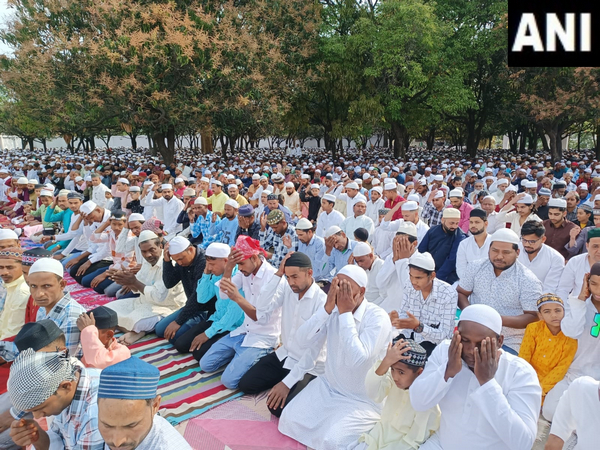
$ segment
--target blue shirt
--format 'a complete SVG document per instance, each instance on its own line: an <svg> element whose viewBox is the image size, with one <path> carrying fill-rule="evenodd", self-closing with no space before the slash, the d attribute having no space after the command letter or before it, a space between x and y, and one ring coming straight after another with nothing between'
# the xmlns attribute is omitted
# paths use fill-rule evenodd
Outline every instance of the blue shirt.
<svg viewBox="0 0 600 450"><path fill-rule="evenodd" d="M299 240L298 243L298 251L307 255L311 260L313 267L313 276L316 281L331 281L332 277L330 273L325 271L326 264L323 264L323 256L325 256L325 243L323 238L318 236L314 235L308 245Z"/></svg>
<svg viewBox="0 0 600 450"><path fill-rule="evenodd" d="M335 276L344 266L348 265L348 259L352 253L353 249L357 242L347 237L348 241L347 248L342 251L340 251L335 248L332 249L330 257L326 255L325 250L323 253L322 261L323 267L323 271L328 274L334 273L330 276Z"/></svg>
<svg viewBox="0 0 600 450"><path fill-rule="evenodd" d="M57 222L62 221L64 233L68 231L73 213L70 209L62 210L57 213L53 211L49 208L47 208L46 213L44 219L47 222ZM64 241L59 241L61 244L61 248L66 248L72 240L66 240Z"/></svg>
<svg viewBox="0 0 600 450"><path fill-rule="evenodd" d="M210 232L211 228L213 212L209 210L207 212L206 218L202 216L198 217L194 223L190 223L190 229L191 233L194 238L198 238L202 233L203 239L202 243L198 245L200 248L205 249L213 242L221 242L222 236L221 232L215 234ZM218 223L222 220L217 216L215 223Z"/></svg>
<svg viewBox="0 0 600 450"><path fill-rule="evenodd" d="M215 234L222 233L222 238L221 236L220 242L231 246L235 246L235 239L238 226L238 220L237 215L234 220L224 219L216 223L212 223L210 229L210 234Z"/></svg>

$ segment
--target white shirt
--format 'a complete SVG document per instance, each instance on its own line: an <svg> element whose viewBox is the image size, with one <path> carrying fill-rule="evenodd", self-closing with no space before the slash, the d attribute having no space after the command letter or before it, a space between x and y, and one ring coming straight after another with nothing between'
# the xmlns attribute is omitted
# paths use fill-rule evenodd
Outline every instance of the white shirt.
<svg viewBox="0 0 600 450"><path fill-rule="evenodd" d="M377 201L373 202L371 199L368 203L367 201L366 213L365 215L370 218L374 223L377 228L379 221L379 210L384 209L385 205L385 201L380 197Z"/></svg>
<svg viewBox="0 0 600 450"><path fill-rule="evenodd" d="M344 221L345 217L341 212L332 209L331 213L327 214L324 210L318 217L316 235L323 238L325 237L325 233L328 228L335 225L339 226ZM352 238L354 237L350 236Z"/></svg>
<svg viewBox="0 0 600 450"><path fill-rule="evenodd" d="M91 200L98 206L102 207L106 207L107 201L105 194L105 192L110 192L110 189L101 183L97 186L93 186L92 191L92 196Z"/></svg>
<svg viewBox="0 0 600 450"><path fill-rule="evenodd" d="M459 279L463 277L466 269L470 263L488 257L491 236L488 234L482 247L479 247L474 236L470 236L460 242L457 252L456 259L456 271Z"/></svg>
<svg viewBox="0 0 600 450"><path fill-rule="evenodd" d="M92 242L90 238L93 233L105 222L109 220L111 212L105 209L102 221L100 222L93 222L90 226L80 224L80 227L83 227L83 233L88 243L86 251L90 253L88 260L93 264L102 260L112 261L111 252L108 241L96 243Z"/></svg>
<svg viewBox="0 0 600 450"><path fill-rule="evenodd" d="M543 284L542 289L543 293L550 293L557 294L561 278L565 265L565 261L563 256L559 252L545 244L542 244L541 249L531 262L529 256L525 251L521 243L520 245L520 253L517 260L533 272Z"/></svg>
<svg viewBox="0 0 600 450"><path fill-rule="evenodd" d="M385 230L394 232L394 235L398 231L399 227L404 223L404 219L400 219L392 221L388 222L389 221L382 220L380 227ZM415 225L417 230L417 239L418 245L427 233L430 228L429 226L419 219Z"/></svg>
<svg viewBox="0 0 600 450"><path fill-rule="evenodd" d="M393 253L385 258L384 263L380 269L376 279L377 285L384 300L378 305L388 313L392 311L401 309L405 283L409 280L408 263L408 259L401 259L395 262L393 260Z"/></svg>
<svg viewBox="0 0 600 450"><path fill-rule="evenodd" d="M392 242L396 232L382 229L381 226L377 226L372 236L369 236L369 241L373 247L376 255L383 259L385 259L392 251Z"/></svg>
<svg viewBox="0 0 600 450"><path fill-rule="evenodd" d="M353 207L359 200L363 200L366 205L367 201L366 197L359 192L352 198L349 197L347 193L341 193L337 195L337 198L345 202L346 202L346 217L352 217L354 214Z"/></svg>
<svg viewBox="0 0 600 450"><path fill-rule="evenodd" d="M462 360L462 370L453 378L444 381L450 341L444 341L435 348L426 365L424 371L413 383L409 391L412 405L416 411L426 411L438 404L441 411L440 429L422 446L421 450L437 449L450 450L480 449L491 450L522 450L531 449L537 433L537 425L541 404L541 389L536 372L526 361L502 350L496 374L493 379L481 386L474 374Z"/></svg>
<svg viewBox="0 0 600 450"><path fill-rule="evenodd" d="M513 230L519 237L521 234L521 228L520 219L521 217L517 211L505 212L497 212L496 220L501 223L510 223L511 225L510 229ZM526 219L523 223L533 220L540 222L543 222L535 213L531 213Z"/></svg>
<svg viewBox="0 0 600 450"><path fill-rule="evenodd" d="M574 432L577 434L577 443L573 450L584 450L593 449L598 447L598 424L600 424L600 403L599 394L600 382L590 377L581 377L574 381L565 392L562 396L560 400L554 416L550 433L557 436L566 442Z"/></svg>
<svg viewBox="0 0 600 450"><path fill-rule="evenodd" d="M384 261L378 257L375 257L370 269L366 271L368 278L368 282L365 293L365 299L374 304L379 305L384 302L383 292L379 288L376 281L380 270L384 263Z"/></svg>
<svg viewBox="0 0 600 450"><path fill-rule="evenodd" d="M373 234L375 228L372 220L366 215L362 215L357 217L353 214L347 217L339 226L346 235L352 239L354 239L354 231L359 228L363 228L367 230L369 236Z"/></svg>
<svg viewBox="0 0 600 450"><path fill-rule="evenodd" d="M600 326L595 319L598 311L589 298L584 302L578 299L579 291L569 296L565 311L565 315L561 322L561 329L565 336L577 339L578 347L574 358L567 372L566 378L572 380L581 376L590 376L596 379L600 379L600 336L594 336L596 327Z"/></svg>
<svg viewBox="0 0 600 450"><path fill-rule="evenodd" d="M164 197L157 199L153 199L154 191L150 191L145 198L145 205L148 206L162 207L164 215L164 229L167 233L172 234L182 231L182 224L177 223L177 218L184 207L184 203L176 197L174 195L168 202Z"/></svg>
<svg viewBox="0 0 600 450"><path fill-rule="evenodd" d="M589 273L591 268L587 252L573 257L568 261L564 268L556 293L565 303L572 292L577 298L581 290L584 274Z"/></svg>
<svg viewBox="0 0 600 450"><path fill-rule="evenodd" d="M244 339L242 343L242 347L250 347L271 349L277 346L281 329L281 309L271 312L267 320L260 320L254 321L246 314L242 325L230 333L231 337L245 335ZM247 277L239 271L232 277L232 281L238 288L243 290L245 299L258 310L266 309L266 305L272 300L261 295L262 288L267 285L274 275L277 270L266 261L264 259L258 272ZM228 298L225 293L221 290L221 298Z"/></svg>
<svg viewBox="0 0 600 450"><path fill-rule="evenodd" d="M496 231L500 229L505 228L505 222L499 221L497 218L498 212L494 211L490 214L488 214L488 219L487 217L488 222L487 231L488 234L492 234Z"/></svg>
<svg viewBox="0 0 600 450"><path fill-rule="evenodd" d="M301 299L291 289L287 280L274 275L269 282L263 286L261 295L265 300L257 311L258 322L268 323L273 312L281 312L281 337L282 345L275 352L280 361L285 360L283 367L291 371L282 381L290 389L308 373L318 376L324 374L325 350L323 345L304 348L304 344L298 341L297 330L319 310L323 309L327 299L327 295L314 281Z"/></svg>

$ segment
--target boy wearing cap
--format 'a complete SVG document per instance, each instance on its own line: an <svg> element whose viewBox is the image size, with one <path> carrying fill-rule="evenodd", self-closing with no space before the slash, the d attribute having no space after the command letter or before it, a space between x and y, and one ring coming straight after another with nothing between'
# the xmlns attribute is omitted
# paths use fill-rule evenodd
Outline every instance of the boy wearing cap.
<svg viewBox="0 0 600 450"><path fill-rule="evenodd" d="M459 320L458 328L451 341L445 341L438 345L428 360L423 373L414 381L409 392L412 406L417 411L426 411L438 404L441 411L440 428L419 448L423 450L464 449L507 450L530 449L535 441L541 401L541 390L536 373L530 365L516 356L501 350L503 344L502 327L503 320L499 313L488 305L472 305L464 309Z"/></svg>
<svg viewBox="0 0 600 450"><path fill-rule="evenodd" d="M417 201L407 201L396 204L387 214L381 223L381 227L384 229L396 232L399 226L403 221L415 224L417 231L417 239L419 243L422 241L425 235L430 228L430 227L423 222L419 217L419 207ZM393 216L399 207L402 211L403 219L393 220Z"/></svg>
<svg viewBox="0 0 600 450"><path fill-rule="evenodd" d="M372 235L374 231L374 223L369 217L365 215L366 211L366 200L359 199L354 202L352 215L347 217L339 226L346 235L350 236L354 236L354 231L359 228L363 228L367 230L368 234Z"/></svg>
<svg viewBox="0 0 600 450"><path fill-rule="evenodd" d="M125 346L121 344L114 338L115 330L118 325L118 317L116 312L111 309L104 306L100 306L86 313L82 313L77 320L77 326L81 333L80 338L83 352L82 363L87 367L99 369L103 369L131 357L130 350Z"/></svg>
<svg viewBox="0 0 600 450"><path fill-rule="evenodd" d="M53 203L54 199L52 191L42 190L40 197L41 204L39 208L29 214L33 218L39 218L42 222L43 229L54 229L53 223L46 220L46 212L49 210L55 213L63 211L57 207L53 210L49 209ZM40 243L42 236L42 230L36 233L31 235L30 238L33 242Z"/></svg>
<svg viewBox="0 0 600 450"><path fill-rule="evenodd" d="M163 418L158 415L161 397L157 392L160 375L159 369L135 357L132 357L123 361L108 367L101 372L100 377L97 396L98 430L106 445L105 450L117 450L125 447L131 450L191 450L190 446L179 432Z"/></svg>
<svg viewBox="0 0 600 450"><path fill-rule="evenodd" d="M313 223L317 222L319 212L321 205L320 188L318 184L311 184L310 188L300 192L300 201L308 203L308 214L307 218Z"/></svg>
<svg viewBox="0 0 600 450"><path fill-rule="evenodd" d="M439 428L440 412L438 405L424 412L418 412L414 410L410 402L409 389L416 379L422 374L427 358L427 354L424 348L412 340L397 337L389 344L385 357L376 363L366 376L365 383L369 397L378 402L385 402L380 419L372 430L360 436L357 443L348 447L349 450L379 450L400 448L408 450L412 449L416 450Z"/></svg>
<svg viewBox="0 0 600 450"><path fill-rule="evenodd" d="M567 203L565 199L554 198L549 201L548 219L543 222L546 232L546 244L560 253L565 259L569 259L569 253L565 246L569 243L571 230L580 228L566 219L567 209Z"/></svg>
<svg viewBox="0 0 600 450"><path fill-rule="evenodd" d="M519 352L519 356L531 364L538 376L542 390L542 403L547 393L560 381L564 378L574 358L577 348L577 341L564 335L561 329L561 322L565 314L564 302L554 294L544 294L537 301L539 321L527 325Z"/></svg>
<svg viewBox="0 0 600 450"><path fill-rule="evenodd" d="M524 223L531 220L542 221L533 211L534 207L532 198L529 194L521 193L512 198L500 211L496 216L496 220L500 222L509 223L511 228L519 237L521 232L521 228ZM515 206L516 210L511 211Z"/></svg>
<svg viewBox="0 0 600 450"><path fill-rule="evenodd" d="M334 209L336 201L336 197L332 194L324 194L321 200L321 205L322 211L318 217L317 224L316 235L320 237L325 238L326 231L333 226L339 226L345 218L342 213Z"/></svg>
<svg viewBox="0 0 600 450"><path fill-rule="evenodd" d="M486 211L482 209L477 208L470 211L469 228L470 236L460 242L457 253L456 260L456 271L459 278L463 276L465 271L469 264L481 259L487 257L489 249L491 236L488 234L487 229L488 224Z"/></svg>
<svg viewBox="0 0 600 450"><path fill-rule="evenodd" d="M141 205L140 197L141 193L141 188L138 186L129 187L129 195L127 198L127 203L125 203L125 210L130 213L134 213L143 214L144 210L144 206Z"/></svg>

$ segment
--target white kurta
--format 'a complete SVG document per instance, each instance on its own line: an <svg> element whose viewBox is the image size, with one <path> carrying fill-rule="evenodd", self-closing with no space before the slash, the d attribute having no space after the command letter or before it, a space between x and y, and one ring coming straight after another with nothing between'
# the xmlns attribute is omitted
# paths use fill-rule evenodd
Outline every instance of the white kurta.
<svg viewBox="0 0 600 450"><path fill-rule="evenodd" d="M571 258L565 266L562 274L560 280L556 294L566 303L571 292L577 297L580 293L583 282L584 275L590 272L591 267L589 262L588 253L585 253Z"/></svg>
<svg viewBox="0 0 600 450"><path fill-rule="evenodd" d="M343 222L345 218L341 212L332 209L332 212L328 214L323 211L318 217L317 224L316 235L320 237L325 237L325 233L328 228L335 225L339 226Z"/></svg>
<svg viewBox="0 0 600 450"><path fill-rule="evenodd" d="M354 231L359 228L363 228L367 230L370 237L373 233L375 228L373 222L370 218L365 215L362 215L357 217L353 215L349 216L339 225L342 230L349 238L354 239Z"/></svg>
<svg viewBox="0 0 600 450"><path fill-rule="evenodd" d="M381 405L369 398L365 385L366 375L378 358L383 357L388 343L391 339L391 325L388 315L379 307L364 300L354 313L339 314L336 306L330 315L322 308L297 331L299 342L305 342L306 346L319 345L327 340L327 358L325 364L325 374L316 378L289 403L283 411L279 424L279 430L284 434L310 447L321 450L337 450L345 448L357 440L360 435L370 430L380 417Z"/></svg>
<svg viewBox="0 0 600 450"><path fill-rule="evenodd" d="M384 299L383 293L379 288L377 284L377 277L380 270L384 263L382 259L376 256L370 269L366 270L368 277L368 282L365 294L365 298L370 302L380 306Z"/></svg>
<svg viewBox="0 0 600 450"><path fill-rule="evenodd" d="M497 221L501 223L510 223L511 227L509 228L512 230L519 236L521 235L521 226L520 219L521 217L517 211L505 212L500 211L495 217ZM523 223L533 220L540 222L542 221L535 213L531 213L526 219Z"/></svg>
<svg viewBox="0 0 600 450"><path fill-rule="evenodd" d="M463 450L467 449L504 450L530 450L536 437L542 392L535 370L523 359L502 351L495 377L482 386L463 360L461 371L454 377L445 382L444 377L447 364L450 341L445 341L436 347L428 361L423 372L415 381L409 391L413 408L417 411L425 411L438 404L441 411L440 429L419 449L424 450Z"/></svg>
<svg viewBox="0 0 600 450"><path fill-rule="evenodd" d="M561 278L565 265L564 257L557 251L543 243L540 251L531 262L529 256L524 250L522 244L520 244L520 253L518 259L523 265L532 271L543 284L542 289L543 293L550 293L557 294Z"/></svg>
<svg viewBox="0 0 600 450"><path fill-rule="evenodd" d="M393 260L393 252L385 258L384 263L380 269L376 279L377 285L383 298L383 302L378 305L388 313L396 310L400 310L402 305L404 294L404 284L409 281L408 259L401 259L395 262Z"/></svg>
<svg viewBox="0 0 600 450"><path fill-rule="evenodd" d="M346 193L339 193L337 196L338 199L346 203L346 217L352 217L354 214L353 207L359 200L363 200L366 205L367 201L366 197L359 192L353 198L349 197Z"/></svg>
<svg viewBox="0 0 600 450"><path fill-rule="evenodd" d="M372 219L377 228L379 221L379 210L385 208L385 202L382 197L377 200L374 203L371 199L367 204L366 211L366 216Z"/></svg>
<svg viewBox="0 0 600 450"><path fill-rule="evenodd" d="M174 312L183 306L187 300L181 283L168 290L164 284L162 276L163 260L162 255L158 262L153 266L144 260L141 268L135 277L146 286L144 290L139 297L116 300L107 304L107 307L117 312L118 318L118 325L128 330L133 330L136 323L142 320L157 316L164 317Z"/></svg>
<svg viewBox="0 0 600 450"><path fill-rule="evenodd" d="M92 190L92 197L91 199L96 205L104 208L107 204L107 200L105 196L105 192L110 192L110 189L103 184L101 182L98 186L94 186Z"/></svg>
<svg viewBox="0 0 600 450"><path fill-rule="evenodd" d="M369 241L374 249L375 254L384 260L392 251L392 244L395 233L394 231L385 230L378 226L375 230L373 236L369 236Z"/></svg>
<svg viewBox="0 0 600 450"><path fill-rule="evenodd" d="M164 229L167 233L172 234L182 231L182 224L177 223L177 218L184 207L184 203L174 196L168 201L165 198L153 199L154 192L150 190L145 199L145 206L162 207L164 216L162 220L164 224Z"/></svg>
<svg viewBox="0 0 600 450"><path fill-rule="evenodd" d="M495 211L488 215L488 225L487 230L488 234L492 234L496 231L498 230L506 227L504 222L499 221L497 218L498 213Z"/></svg>
<svg viewBox="0 0 600 450"><path fill-rule="evenodd" d="M395 234L398 230L400 226L404 223L404 219L400 219L388 222L383 219L379 227L385 230L393 232ZM417 242L420 243L428 231L429 231L430 227L421 220L420 220L415 224L417 232Z"/></svg>
<svg viewBox="0 0 600 450"><path fill-rule="evenodd" d="M456 271L459 279L463 276L469 264L473 262L488 257L491 236L488 234L482 247L479 247L474 236L470 236L460 242L457 252L456 259Z"/></svg>

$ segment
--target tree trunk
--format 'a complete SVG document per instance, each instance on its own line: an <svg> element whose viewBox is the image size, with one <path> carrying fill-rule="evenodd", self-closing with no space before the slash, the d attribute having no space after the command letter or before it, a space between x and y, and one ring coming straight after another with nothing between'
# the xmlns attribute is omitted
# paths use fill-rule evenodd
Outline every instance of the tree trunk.
<svg viewBox="0 0 600 450"><path fill-rule="evenodd" d="M133 150L137 150L137 134L132 132L129 136L131 142L131 146ZM151 139L149 135L148 137L149 141L149 145L150 149L152 147L150 141Z"/></svg>
<svg viewBox="0 0 600 450"><path fill-rule="evenodd" d="M407 136L407 132L406 127L398 122L393 121L391 124L391 130L393 138L393 144L394 158L405 158L405 140Z"/></svg>
<svg viewBox="0 0 600 450"><path fill-rule="evenodd" d="M517 143L520 134L518 130L514 131L510 131L507 133L509 140L509 145L511 152L515 152L517 148Z"/></svg>
<svg viewBox="0 0 600 450"><path fill-rule="evenodd" d="M527 150L526 148L526 144L528 139L529 126L526 124L521 127L521 136L519 144L519 153L521 154L525 154Z"/></svg>
<svg viewBox="0 0 600 450"><path fill-rule="evenodd" d="M553 125L545 130L548 136L550 141L550 151L551 159L553 164L561 159L562 153L561 142L560 137L560 133L557 125Z"/></svg>
<svg viewBox="0 0 600 450"><path fill-rule="evenodd" d="M26 139L27 138L21 137L21 146L22 150L25 150L25 148L28 144L28 140Z"/></svg>
<svg viewBox="0 0 600 450"><path fill-rule="evenodd" d="M170 153L170 157L168 162L167 163L165 158L165 164L168 165L175 160L175 141L176 137L175 133L175 129L174 125L169 125L168 129L167 130L167 146L168 150Z"/></svg>
<svg viewBox="0 0 600 450"><path fill-rule="evenodd" d="M27 141L31 152L35 151L34 150L34 138L30 137L26 139L28 140Z"/></svg>
<svg viewBox="0 0 600 450"><path fill-rule="evenodd" d="M436 130L435 127L430 127L426 136L426 142L427 150L431 151L432 150L435 143L435 134Z"/></svg>
<svg viewBox="0 0 600 450"><path fill-rule="evenodd" d="M173 158L174 154L169 147L165 142L165 138L169 139L168 138L163 131L156 131L152 137L154 143L158 151L163 158L165 165L169 166L173 162Z"/></svg>
<svg viewBox="0 0 600 450"><path fill-rule="evenodd" d="M385 148L389 148L388 132L384 132L383 137L383 147Z"/></svg>
<svg viewBox="0 0 600 450"><path fill-rule="evenodd" d="M95 150L95 136L93 135L88 138L89 146L89 150L92 152L96 151Z"/></svg>
<svg viewBox="0 0 600 450"><path fill-rule="evenodd" d="M47 151L47 140L48 139L44 138L42 140L43 147L45 152Z"/></svg>
<svg viewBox="0 0 600 450"><path fill-rule="evenodd" d="M201 147L201 150L203 154L208 154L213 153L213 142L211 133L210 129L200 130L200 135L201 139L200 143Z"/></svg>

